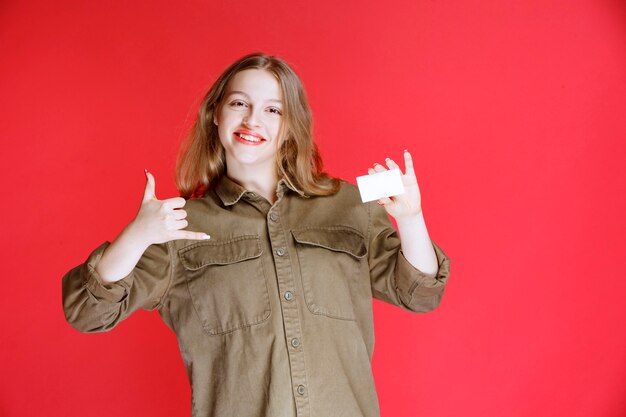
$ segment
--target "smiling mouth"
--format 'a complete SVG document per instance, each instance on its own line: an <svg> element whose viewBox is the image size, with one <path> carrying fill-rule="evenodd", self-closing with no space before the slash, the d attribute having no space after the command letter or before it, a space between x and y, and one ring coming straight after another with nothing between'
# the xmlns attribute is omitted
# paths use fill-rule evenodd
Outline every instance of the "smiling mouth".
<svg viewBox="0 0 626 417"><path fill-rule="evenodd" d="M251 145L259 145L267 140L263 138L258 136L245 133L241 132L234 132L234 136L237 141L244 144Z"/></svg>
<svg viewBox="0 0 626 417"><path fill-rule="evenodd" d="M262 140L261 138L251 135L240 133L234 133L237 135L241 138L247 141L254 142L261 142Z"/></svg>

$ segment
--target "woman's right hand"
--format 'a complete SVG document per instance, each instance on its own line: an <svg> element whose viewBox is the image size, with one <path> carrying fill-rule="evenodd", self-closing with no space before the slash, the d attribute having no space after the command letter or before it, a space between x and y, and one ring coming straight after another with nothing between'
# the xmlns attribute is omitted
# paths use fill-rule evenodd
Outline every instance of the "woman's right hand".
<svg viewBox="0 0 626 417"><path fill-rule="evenodd" d="M182 209L187 201L183 197L178 197L161 200L157 199L155 192L155 180L151 173L146 170L146 174L147 180L143 198L138 212L134 220L128 226L134 238L146 248L152 244L157 244L179 239L204 240L211 238L206 233L181 230L189 225L185 219L187 215L186 211Z"/></svg>

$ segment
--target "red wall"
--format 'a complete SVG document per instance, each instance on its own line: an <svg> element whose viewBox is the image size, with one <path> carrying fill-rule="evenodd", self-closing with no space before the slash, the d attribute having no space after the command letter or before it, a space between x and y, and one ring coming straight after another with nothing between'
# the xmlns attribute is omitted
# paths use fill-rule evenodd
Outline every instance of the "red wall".
<svg viewBox="0 0 626 417"><path fill-rule="evenodd" d="M136 213L144 187L144 167L155 173L159 198L174 197L174 157L203 92L230 61L257 49L278 55L292 63L308 87L318 139L329 172L352 181L371 164L388 156L400 159L403 148L412 149L429 232L452 259L452 277L440 308L427 315L414 315L375 301L376 345L374 368L383 417L588 416L626 416L626 281L623 274L626 200L626 4L622 1L391 0L368 5L357 0L302 2L292 0L187 2L75 1L20 2L5 0L0 6L0 123L2 250L0 409L1 416L188 416L190 392L174 336L153 312L138 312L110 333L85 335L66 325L61 308L61 276L104 240L112 240Z"/></svg>

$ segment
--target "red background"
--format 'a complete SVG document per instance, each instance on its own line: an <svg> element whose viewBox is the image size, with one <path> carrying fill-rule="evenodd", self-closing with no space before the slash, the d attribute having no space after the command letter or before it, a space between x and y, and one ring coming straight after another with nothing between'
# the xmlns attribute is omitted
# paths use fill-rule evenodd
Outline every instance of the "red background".
<svg viewBox="0 0 626 417"><path fill-rule="evenodd" d="M316 135L329 172L352 181L371 164L388 156L399 160L405 147L413 152L429 232L452 259L452 276L439 310L418 316L375 301L376 347L373 365L383 417L506 416L626 416L626 285L623 274L626 200L626 4L622 1L469 1L394 0L371 4L354 0L169 2L88 1L20 2L4 0L0 6L0 94L2 261L0 372L0 416L184 416L190 413L190 391L174 334L163 325L156 312L138 312L110 333L82 335L65 323L61 307L61 276L104 240L113 240L136 213L144 188L144 167L154 172L160 199L177 195L173 180L175 155L205 90L227 65L244 54L259 50L279 55L292 64L307 86L315 118Z"/></svg>

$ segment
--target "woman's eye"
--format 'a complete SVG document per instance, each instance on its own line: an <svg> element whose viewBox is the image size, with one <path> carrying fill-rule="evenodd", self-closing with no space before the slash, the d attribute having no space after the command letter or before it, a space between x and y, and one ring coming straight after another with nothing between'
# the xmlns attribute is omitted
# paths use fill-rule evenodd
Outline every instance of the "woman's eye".
<svg viewBox="0 0 626 417"><path fill-rule="evenodd" d="M246 106L245 102L238 100L234 100L236 101L231 102L231 106L236 107L244 107Z"/></svg>
<svg viewBox="0 0 626 417"><path fill-rule="evenodd" d="M273 107L268 109L270 113L276 114L278 115L282 115L282 112L277 108L273 108Z"/></svg>

